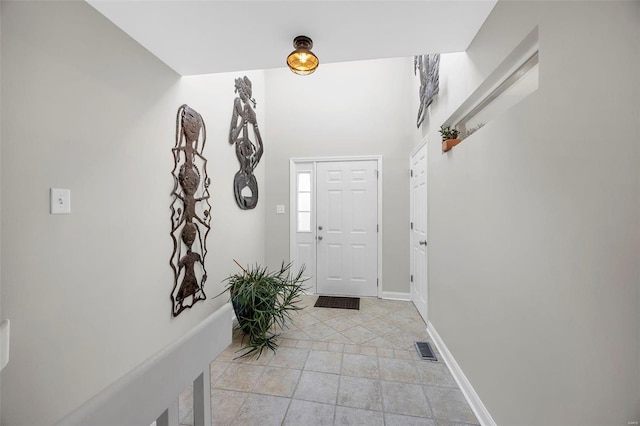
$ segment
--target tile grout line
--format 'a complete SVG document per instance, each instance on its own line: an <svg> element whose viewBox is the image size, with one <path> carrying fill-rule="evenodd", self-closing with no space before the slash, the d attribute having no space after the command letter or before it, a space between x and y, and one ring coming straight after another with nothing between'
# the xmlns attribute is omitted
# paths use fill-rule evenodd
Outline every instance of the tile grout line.
<svg viewBox="0 0 640 426"><path fill-rule="evenodd" d="M382 385L381 370L380 365L380 361L379 357L375 357L377 358L378 370L378 378L376 382L377 383L380 390L381 407L381 411L383 416L383 422L386 423L386 419L385 412L386 414L385 405L385 393L383 392Z"/></svg>
<svg viewBox="0 0 640 426"><path fill-rule="evenodd" d="M334 426L336 424L337 416L337 410L340 392L340 391L342 384L342 364L344 356L343 352L340 357L340 367L339 372L340 370L338 381L338 386L337 390L333 413L333 422Z"/></svg>

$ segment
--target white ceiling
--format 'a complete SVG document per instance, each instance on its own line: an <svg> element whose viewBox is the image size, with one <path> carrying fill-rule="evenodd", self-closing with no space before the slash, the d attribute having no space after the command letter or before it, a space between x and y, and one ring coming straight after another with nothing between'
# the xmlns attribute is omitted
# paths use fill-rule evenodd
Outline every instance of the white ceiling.
<svg viewBox="0 0 640 426"><path fill-rule="evenodd" d="M338 0L328 1L271 1L163 0L127 1L117 0L85 0L179 74L186 75L285 67L285 57L293 50L292 39L298 35L307 35L314 40L313 50L323 63L410 56L426 53L465 51L498 0L473 0L355 1Z"/></svg>

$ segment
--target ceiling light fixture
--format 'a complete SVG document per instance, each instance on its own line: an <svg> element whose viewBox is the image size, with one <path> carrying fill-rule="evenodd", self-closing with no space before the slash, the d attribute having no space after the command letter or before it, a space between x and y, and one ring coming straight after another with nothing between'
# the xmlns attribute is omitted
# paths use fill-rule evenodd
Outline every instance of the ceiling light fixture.
<svg viewBox="0 0 640 426"><path fill-rule="evenodd" d="M299 75L307 75L313 73L319 65L319 59L310 49L314 46L311 38L301 35L294 38L293 45L295 49L287 58L287 64L291 71Z"/></svg>

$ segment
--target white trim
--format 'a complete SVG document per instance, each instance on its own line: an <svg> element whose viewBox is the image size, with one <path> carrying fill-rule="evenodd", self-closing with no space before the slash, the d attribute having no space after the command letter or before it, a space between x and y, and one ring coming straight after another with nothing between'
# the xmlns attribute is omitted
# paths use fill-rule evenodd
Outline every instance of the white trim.
<svg viewBox="0 0 640 426"><path fill-rule="evenodd" d="M410 158L411 158L416 154L427 144L428 136L429 135L425 135L417 146L412 150L410 154Z"/></svg>
<svg viewBox="0 0 640 426"><path fill-rule="evenodd" d="M360 156L342 156L312 157L294 157L290 158L290 162L297 163L309 163L326 162L349 161L383 160L381 155L362 155Z"/></svg>
<svg viewBox="0 0 640 426"><path fill-rule="evenodd" d="M400 292L395 292L383 291L380 297L380 298L390 300L395 300L410 301L411 297L410 293Z"/></svg>
<svg viewBox="0 0 640 426"><path fill-rule="evenodd" d="M7 365L9 361L10 351L10 320L5 318L0 324L0 349L0 367L0 371L4 369Z"/></svg>
<svg viewBox="0 0 640 426"><path fill-rule="evenodd" d="M297 227L297 215L298 211L297 206L297 185L298 171L311 172L312 177L311 182L312 189L311 206L312 215L311 216L311 229L315 235L315 216L316 208L315 204L316 184L316 163L312 161L302 161L298 162L290 158L290 183L289 190L290 194L289 211L289 227L290 247L289 258L293 265L297 265L296 260L297 247L296 246L298 230ZM312 278L308 281L313 285L305 284L305 290L315 294L317 290L317 282L315 278L315 263L314 261L313 271L309 270L309 265L305 265L307 269L306 272ZM301 164L310 164L310 170L302 170L297 166ZM314 248L314 258L316 253Z"/></svg>
<svg viewBox="0 0 640 426"><path fill-rule="evenodd" d="M539 50L539 33L537 25L489 75L443 124L455 126L507 79Z"/></svg>
<svg viewBox="0 0 640 426"><path fill-rule="evenodd" d="M442 339L433 326L431 322L427 323L427 331L447 366L451 372L455 380L479 422L483 426L496 426L495 422L492 418L489 412L482 402L451 353Z"/></svg>
<svg viewBox="0 0 640 426"><path fill-rule="evenodd" d="M294 265L296 249L295 245L296 241L297 226L297 202L296 198L297 194L297 182L296 165L292 158L290 160L290 173L289 171L290 178L289 193L290 197L289 204L289 227L290 251L289 255L290 261Z"/></svg>
<svg viewBox="0 0 640 426"><path fill-rule="evenodd" d="M383 161L382 156L376 156L378 164L377 180L378 186L378 201L378 226L379 226L377 234L378 238L378 248L377 246L378 254L378 282L378 297L380 298L383 292L382 290L383 286L382 273L382 248L383 250L382 241L383 243L382 235L384 230L383 225L383 187L382 183L383 179Z"/></svg>
<svg viewBox="0 0 640 426"><path fill-rule="evenodd" d="M316 164L320 162L355 161L364 161L373 160L377 161L377 168L378 172L377 187L377 213L379 229L377 233L377 274L378 278L377 297L384 298L382 289L383 287L382 275L383 211L382 207L383 195L382 191L383 187L382 183L383 179L383 159L381 155L363 155L359 156L316 157L294 157L290 158L290 184L289 188L290 196L290 203L289 207L290 215L289 226L290 250L289 257L291 262L295 262L296 226L297 217L295 207L297 203L295 189L297 184L296 179L296 164L301 163L313 163L313 181L315 186ZM317 295L317 280L316 285L313 290ZM315 199L316 190L313 195L312 199ZM315 215L315 204L312 208Z"/></svg>

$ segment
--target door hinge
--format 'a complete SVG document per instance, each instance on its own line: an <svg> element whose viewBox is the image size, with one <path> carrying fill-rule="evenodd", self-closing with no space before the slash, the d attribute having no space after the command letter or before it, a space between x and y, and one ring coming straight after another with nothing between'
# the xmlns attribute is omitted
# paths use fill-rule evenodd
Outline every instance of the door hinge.
<svg viewBox="0 0 640 426"><path fill-rule="evenodd" d="M410 176L413 177L414 176L413 171L411 168L410 172Z"/></svg>
<svg viewBox="0 0 640 426"><path fill-rule="evenodd" d="M412 275L410 275L410 281L413 282L414 282L414 276Z"/></svg>
<svg viewBox="0 0 640 426"><path fill-rule="evenodd" d="M410 224L410 229L413 230L414 229L414 225L412 221Z"/></svg>
<svg viewBox="0 0 640 426"><path fill-rule="evenodd" d="M376 279L377 287L379 287L379 279L378 278Z"/></svg>
<svg viewBox="0 0 640 426"><path fill-rule="evenodd" d="M379 178L379 172L376 168L375 172L376 178Z"/></svg>
<svg viewBox="0 0 640 426"><path fill-rule="evenodd" d="M377 231L379 234L379 228L380 228L379 224L377 224Z"/></svg>

